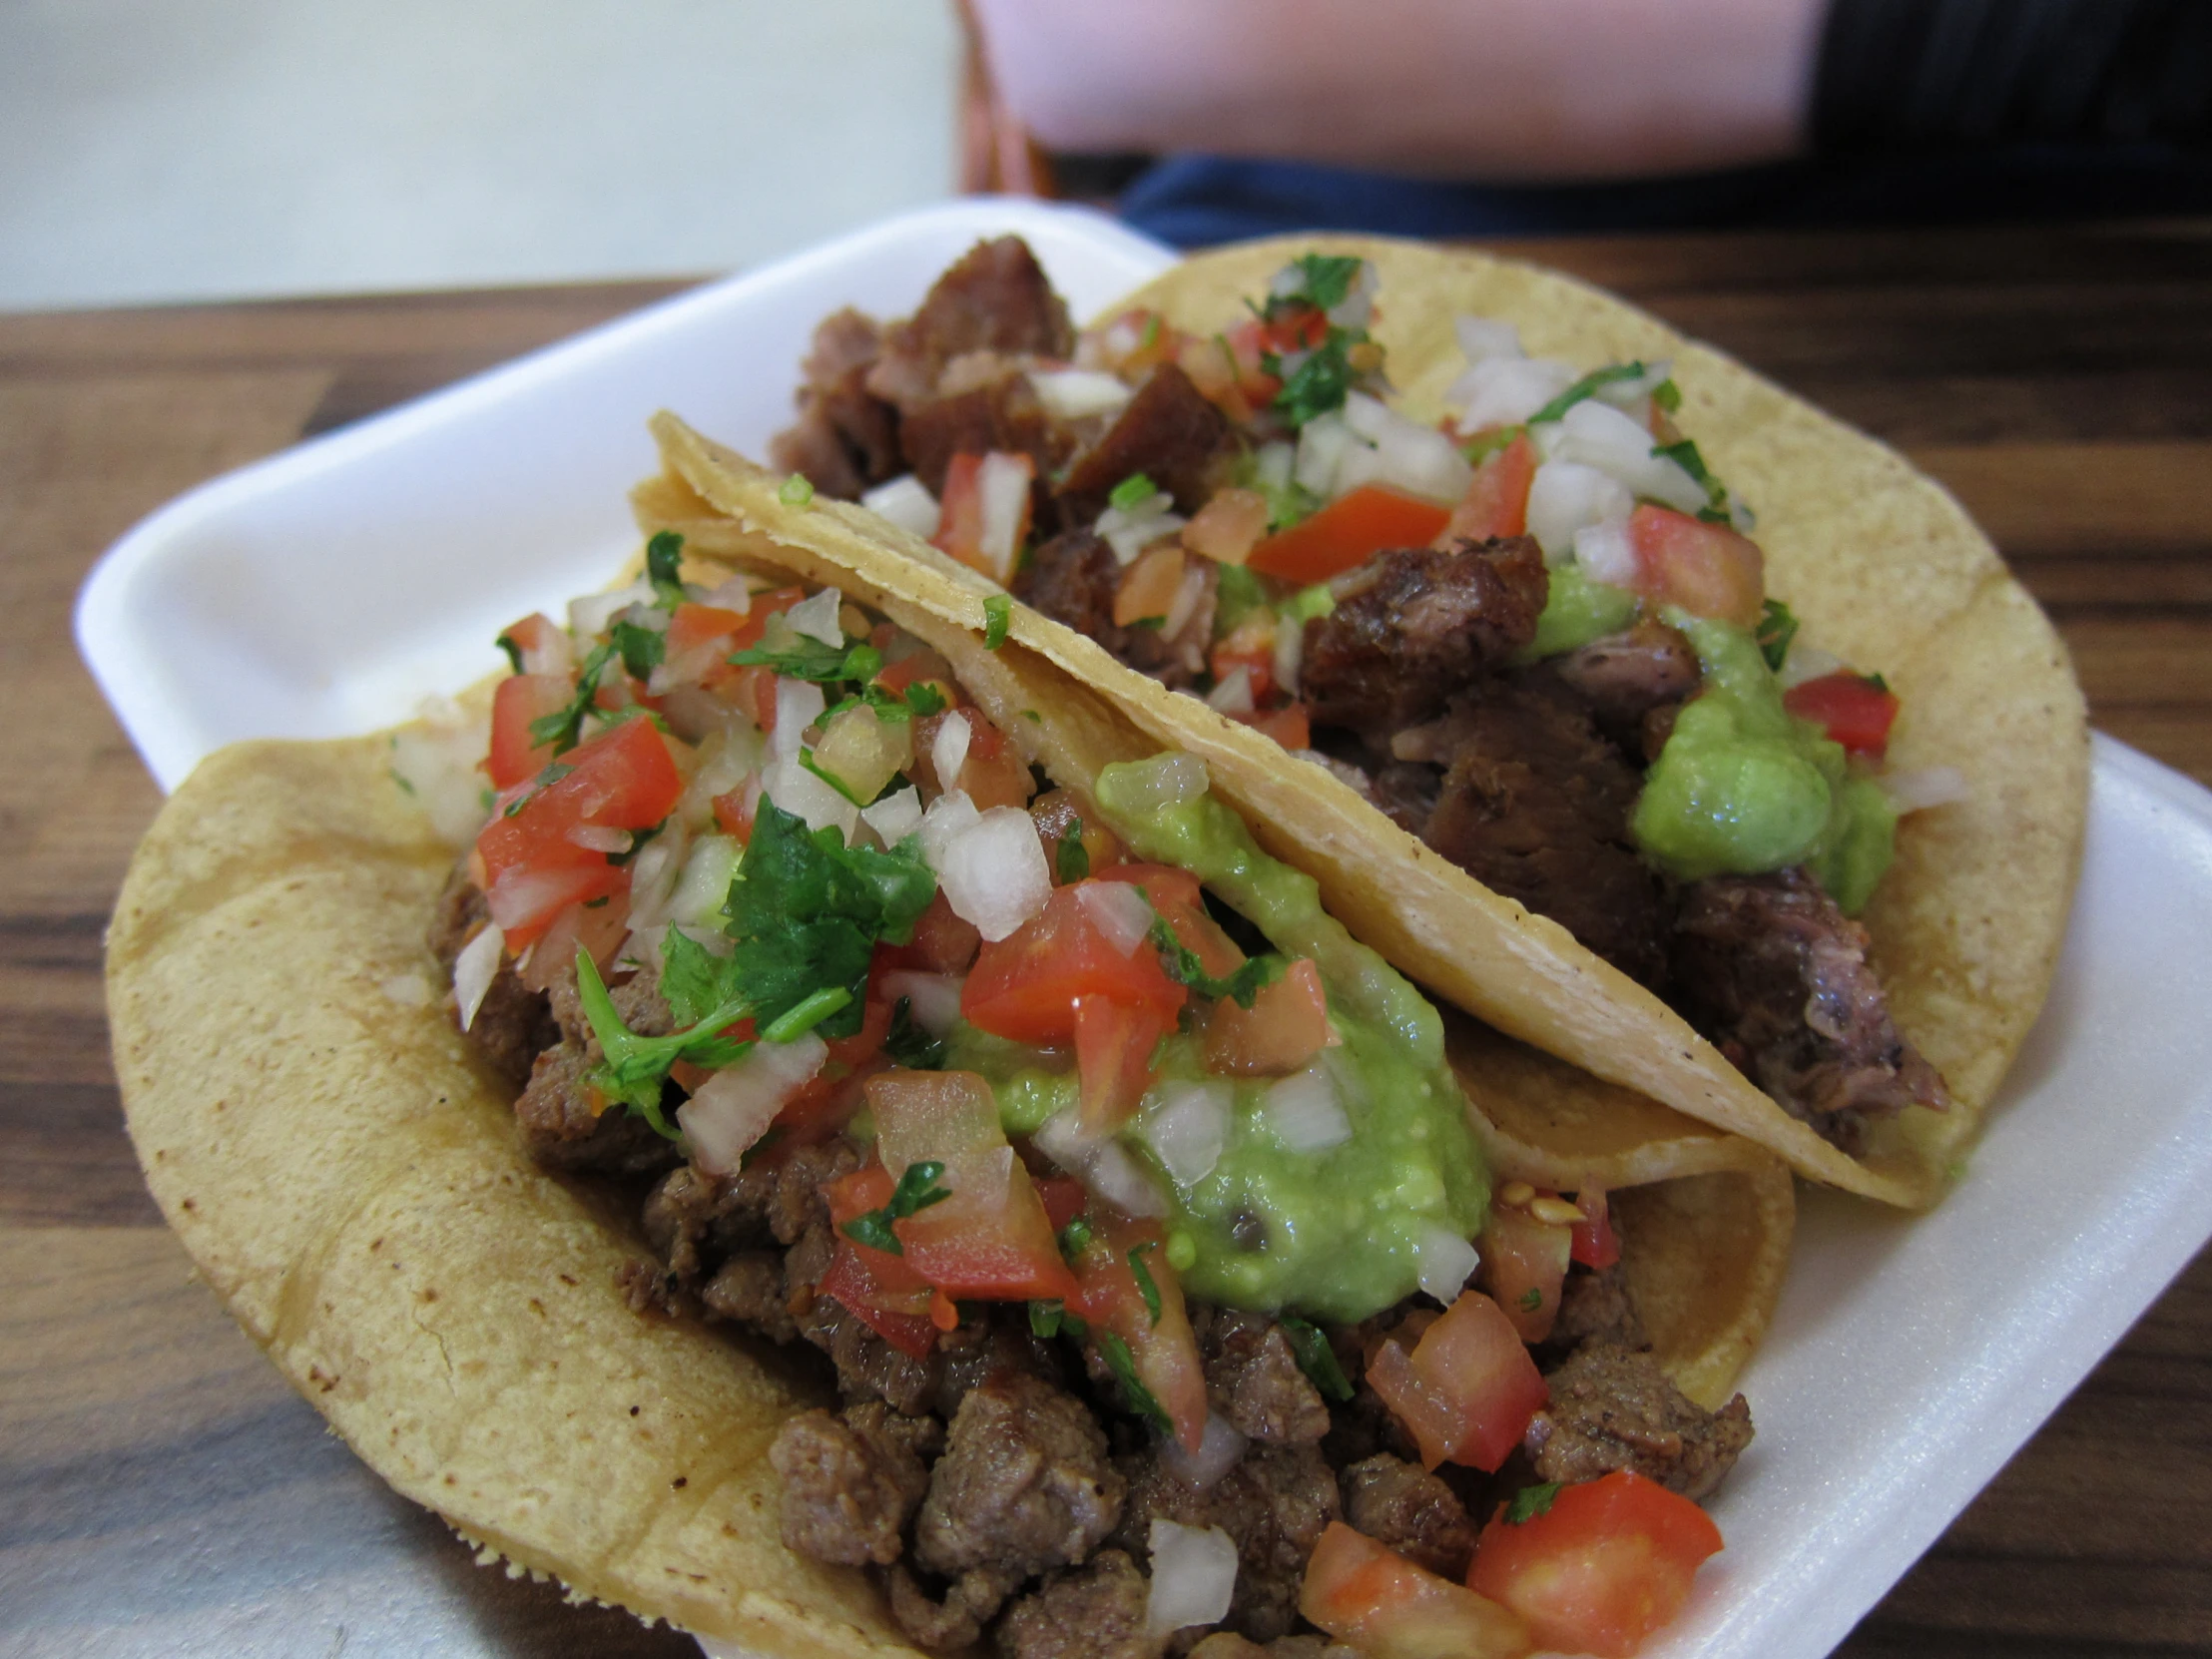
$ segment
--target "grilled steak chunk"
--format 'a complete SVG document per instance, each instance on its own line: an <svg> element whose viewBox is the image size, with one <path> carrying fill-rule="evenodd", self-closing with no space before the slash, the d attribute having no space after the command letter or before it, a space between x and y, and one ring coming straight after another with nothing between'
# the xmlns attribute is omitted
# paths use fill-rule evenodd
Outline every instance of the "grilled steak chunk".
<svg viewBox="0 0 2212 1659"><path fill-rule="evenodd" d="M1255 1441L1271 1444L1301 1444L1319 1441L1330 1429L1330 1415L1325 1401L1301 1370L1282 1328L1266 1316L1225 1309L1206 1310L1202 1304L1196 1318L1210 1405L1236 1429Z"/></svg>
<svg viewBox="0 0 2212 1659"><path fill-rule="evenodd" d="M1520 537L1480 542L1462 541L1448 548L1383 551L1339 584L1335 611L1307 623L1299 686L1317 724L1354 728L1386 745L1390 732L1436 716L1453 695L1502 665L1531 640L1550 587L1540 550L1532 538Z"/></svg>
<svg viewBox="0 0 2212 1659"><path fill-rule="evenodd" d="M914 1532L914 1559L925 1569L948 1576L979 1569L1018 1580L1049 1568L1081 1564L1122 1516L1125 1480L1108 1459L1105 1433L1081 1401L1037 1378L1016 1373L994 1376L966 1394L952 1420L946 1450L935 1466Z"/></svg>
<svg viewBox="0 0 2212 1659"><path fill-rule="evenodd" d="M502 959L464 1035L474 1053L511 1088L520 1091L531 1078L535 1057L561 1038L544 994L523 986L511 959ZM465 859L457 863L437 901L425 940L450 979L454 962L462 950L490 920L486 896L469 877Z"/></svg>
<svg viewBox="0 0 2212 1659"><path fill-rule="evenodd" d="M1011 1605L996 1631L997 1650L1006 1659L1156 1659L1163 1651L1163 1640L1148 1633L1146 1620L1149 1585L1124 1551L1105 1548L1080 1569L1054 1575L1042 1588Z"/></svg>
<svg viewBox="0 0 2212 1659"><path fill-rule="evenodd" d="M1628 1350L1643 1351L1652 1346L1630 1296L1622 1269L1618 1264L1602 1271L1571 1267L1562 1289L1560 1308L1546 1347L1563 1354L1587 1343L1604 1343Z"/></svg>
<svg viewBox="0 0 2212 1659"><path fill-rule="evenodd" d="M955 360L944 379L960 388L905 404L898 439L906 465L934 495L942 496L951 459L961 453L980 455L993 451L1030 454L1036 466L1036 494L1041 501L1047 479L1058 470L1073 447L1073 435L1049 416L1028 378L1026 363L980 353Z"/></svg>
<svg viewBox="0 0 2212 1659"><path fill-rule="evenodd" d="M1219 1526L1238 1544L1239 1575L1225 1627L1262 1643L1288 1634L1297 1618L1298 1594L1309 1556L1329 1522L1340 1518L1341 1503L1334 1471L1316 1446L1274 1447L1255 1445L1211 1487L1198 1492L1162 1464L1150 1448L1117 1459L1129 1482L1128 1502L1113 1540L1139 1560L1149 1561L1149 1525L1156 1516L1194 1527Z"/></svg>
<svg viewBox="0 0 2212 1659"><path fill-rule="evenodd" d="M798 395L800 413L797 423L771 440L770 459L780 470L803 473L824 495L850 500L899 472L898 411L893 404L869 391L865 382L881 350L881 334L875 322L848 306L827 317L818 327L803 367L804 381Z"/></svg>
<svg viewBox="0 0 2212 1659"><path fill-rule="evenodd" d="M1169 362L1154 369L1100 437L1075 457L1056 493L1068 526L1088 526L1107 507L1109 493L1131 475L1141 473L1173 497L1180 511L1194 514L1207 500L1213 464L1228 437L1228 421L1181 368Z"/></svg>
<svg viewBox="0 0 2212 1659"><path fill-rule="evenodd" d="M847 1408L841 1418L820 1408L801 1412L784 1425L770 1451L771 1463L783 1481L781 1531L786 1546L818 1559L850 1565L890 1563L901 1554L903 1528L928 1487L923 1461L942 1441L942 1426L933 1418L901 1417L876 1401Z"/></svg>
<svg viewBox="0 0 2212 1659"><path fill-rule="evenodd" d="M1555 659L1547 666L1584 701L1599 729L1640 765L1655 761L1671 728L1674 711L1699 689L1703 669L1693 649L1679 630L1645 619L1624 632L1596 640Z"/></svg>
<svg viewBox="0 0 2212 1659"><path fill-rule="evenodd" d="M1357 1530L1388 1546L1420 1566L1455 1581L1463 1577L1479 1531L1456 1494L1439 1476L1394 1456L1379 1454L1343 1469L1340 1479L1346 1521Z"/></svg>
<svg viewBox="0 0 2212 1659"><path fill-rule="evenodd" d="M901 407L938 394L940 376L953 359L978 350L1066 359L1073 350L1074 331L1066 310L1026 244L1014 236L979 244L938 278L912 317L885 329L878 357L865 379L868 391Z"/></svg>
<svg viewBox="0 0 2212 1659"><path fill-rule="evenodd" d="M667 1168L682 1155L676 1145L657 1134L646 1121L618 1107L606 1107L585 1082L598 1060L573 1041L562 1040L538 1053L527 1085L515 1103L516 1120L527 1151L537 1162L552 1168L622 1177L650 1176Z"/></svg>
<svg viewBox="0 0 2212 1659"><path fill-rule="evenodd" d="M1204 669L1206 648L1211 643L1217 583L1216 569L1210 560L1197 561L1206 585L1203 597L1186 624L1171 639L1158 628L1120 627L1113 622L1113 607L1123 570L1108 543L1089 530L1070 530L1036 547L1014 577L1010 589L1015 598L1094 641L1120 660L1176 690L1190 686Z"/></svg>
<svg viewBox="0 0 2212 1659"><path fill-rule="evenodd" d="M1547 1377L1552 1399L1529 1424L1522 1444L1541 1480L1567 1482L1593 1479L1619 1468L1631 1469L1695 1500L1714 1488L1754 1435L1749 1409L1740 1392L1717 1412L1707 1412L1673 1386L1650 1355L1591 1342Z"/></svg>
<svg viewBox="0 0 2212 1659"><path fill-rule="evenodd" d="M1910 1103L1944 1108L1948 1098L1938 1073L1902 1037L1889 1015L1884 990L1866 958L1869 934L1844 914L1803 867L1763 875L1711 877L1685 888L1676 924L1674 983L1676 1004L1725 1056L1787 1110L1848 1153L1863 1150L1868 1119L1895 1113Z"/></svg>

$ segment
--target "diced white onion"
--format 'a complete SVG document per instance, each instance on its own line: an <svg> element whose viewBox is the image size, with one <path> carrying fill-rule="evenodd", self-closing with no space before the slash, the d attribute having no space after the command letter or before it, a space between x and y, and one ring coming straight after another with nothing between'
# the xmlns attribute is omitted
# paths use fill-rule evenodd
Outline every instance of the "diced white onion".
<svg viewBox="0 0 2212 1659"><path fill-rule="evenodd" d="M913 1019L933 1036L944 1037L960 1019L961 976L929 973L912 970L893 970L882 975L880 986L884 998L893 1004L902 998L909 1001Z"/></svg>
<svg viewBox="0 0 2212 1659"><path fill-rule="evenodd" d="M1448 1307L1479 1266L1479 1255L1474 1246L1454 1232L1438 1225L1423 1229L1416 1247L1417 1279L1421 1289Z"/></svg>
<svg viewBox="0 0 2212 1659"><path fill-rule="evenodd" d="M425 813L439 838L454 847L472 844L488 816L482 792L484 780L478 765L485 755L488 739L485 718L469 713L447 698L425 699L416 720L394 731L389 742L390 771Z"/></svg>
<svg viewBox="0 0 2212 1659"><path fill-rule="evenodd" d="M1185 1627L1216 1623L1226 1616L1233 1597L1239 1562L1237 1545L1221 1527L1194 1528L1156 1517L1151 1523L1148 1541L1152 1572L1147 1602L1147 1632L1161 1638Z"/></svg>
<svg viewBox="0 0 2212 1659"><path fill-rule="evenodd" d="M696 926L718 926L722 919L722 912L744 848L733 836L718 834L701 835L693 844L669 903L669 916L674 922Z"/></svg>
<svg viewBox="0 0 2212 1659"><path fill-rule="evenodd" d="M785 620L795 633L832 647L841 647L845 642L839 619L842 597L838 589L828 587L784 612Z"/></svg>
<svg viewBox="0 0 2212 1659"><path fill-rule="evenodd" d="M689 834L681 824L671 825L641 849L631 864L631 896L630 921L633 928L653 927L668 920L668 906L689 851Z"/></svg>
<svg viewBox="0 0 2212 1659"><path fill-rule="evenodd" d="M1078 1108L1068 1107L1047 1119L1032 1137L1032 1145L1067 1173L1079 1176L1087 1169L1101 1142L1101 1137L1086 1131L1082 1125Z"/></svg>
<svg viewBox="0 0 2212 1659"><path fill-rule="evenodd" d="M1113 947L1125 958L1132 956L1148 935L1155 915L1152 907L1132 883L1121 881L1094 881L1085 883L1076 890L1075 900Z"/></svg>
<svg viewBox="0 0 2212 1659"><path fill-rule="evenodd" d="M1526 518L1528 533L1536 538L1550 564L1564 559L1573 549L1575 532L1587 525L1629 517L1635 504L1629 491L1610 475L1588 464L1565 460L1548 460L1534 470L1527 503Z"/></svg>
<svg viewBox="0 0 2212 1659"><path fill-rule="evenodd" d="M1556 458L1597 467L1619 482L1634 496L1652 498L1681 512L1694 514L1706 504L1706 491L1673 459L1655 453L1651 432L1634 417L1594 397L1572 406L1561 420Z"/></svg>
<svg viewBox="0 0 2212 1659"><path fill-rule="evenodd" d="M1301 431L1296 451L1294 478L1299 485L1326 499L1336 494L1336 479L1348 452L1360 441L1342 415L1329 413L1308 421Z"/></svg>
<svg viewBox="0 0 2212 1659"><path fill-rule="evenodd" d="M1131 1217L1164 1217L1170 1213L1169 1203L1156 1182L1129 1151L1117 1141L1108 1140L1096 1149L1080 1176L1091 1192Z"/></svg>
<svg viewBox="0 0 2212 1659"><path fill-rule="evenodd" d="M1548 359L1494 356L1472 364L1443 394L1443 404L1460 409L1458 426L1465 433L1525 421L1580 378L1573 366Z"/></svg>
<svg viewBox="0 0 2212 1659"><path fill-rule="evenodd" d="M653 605L656 596L649 583L641 582L611 592L581 596L571 600L568 607L570 631L578 638L588 639L606 631L616 614L635 604Z"/></svg>
<svg viewBox="0 0 2212 1659"><path fill-rule="evenodd" d="M694 1161L711 1175L735 1175L744 1155L764 1135L781 1107L820 1072L828 1056L826 1041L811 1031L788 1043L761 1042L735 1064L717 1071L676 1112Z"/></svg>
<svg viewBox="0 0 2212 1659"><path fill-rule="evenodd" d="M633 835L630 830L602 826L578 825L565 831L563 839L586 850L615 854L628 852L633 843Z"/></svg>
<svg viewBox="0 0 2212 1659"><path fill-rule="evenodd" d="M1211 707L1224 714L1253 713L1256 708L1249 667L1240 665L1210 691L1205 700Z"/></svg>
<svg viewBox="0 0 2212 1659"><path fill-rule="evenodd" d="M496 878L485 896L492 922L501 928L518 927L564 902L570 879L569 872L559 869L510 868Z"/></svg>
<svg viewBox="0 0 2212 1659"><path fill-rule="evenodd" d="M751 584L742 573L730 577L703 596L701 604L745 615L750 614Z"/></svg>
<svg viewBox="0 0 2212 1659"><path fill-rule="evenodd" d="M964 791L950 790L939 796L924 813L920 828L924 858L933 870L940 864L946 849L955 838L979 822L981 814Z"/></svg>
<svg viewBox="0 0 2212 1659"><path fill-rule="evenodd" d="M941 508L939 502L913 474L904 474L865 492L860 499L864 507L909 532L925 539L935 536L941 524Z"/></svg>
<svg viewBox="0 0 2212 1659"><path fill-rule="evenodd" d="M1671 376L1671 358L1656 358L1647 361L1642 374L1625 379L1609 381L1595 388L1593 396L1631 414L1640 414L1645 411L1648 398L1657 387Z"/></svg>
<svg viewBox="0 0 2212 1659"><path fill-rule="evenodd" d="M858 824L858 808L843 795L808 769L795 754L772 763L761 775L766 795L777 807L802 819L812 831L834 827L848 843Z"/></svg>
<svg viewBox="0 0 2212 1659"><path fill-rule="evenodd" d="M1593 582L1625 589L1634 587L1639 569L1626 519L1614 519L1593 525L1587 525L1574 532L1572 543L1575 558L1585 575Z"/></svg>
<svg viewBox="0 0 2212 1659"><path fill-rule="evenodd" d="M750 725L735 729L725 728L708 734L698 748L698 767L687 785L678 810L681 818L693 822L705 822L712 818L714 798L731 793L747 782L760 763L764 744Z"/></svg>
<svg viewBox="0 0 2212 1659"><path fill-rule="evenodd" d="M894 846L919 830L923 819L918 790L910 786L878 801L860 812L860 817L886 846Z"/></svg>
<svg viewBox="0 0 2212 1659"><path fill-rule="evenodd" d="M936 732L931 746L931 759L940 790L950 791L957 788L959 777L971 744L972 732L965 713L954 711L945 715Z"/></svg>
<svg viewBox="0 0 2212 1659"><path fill-rule="evenodd" d="M1367 327L1372 318L1374 300L1380 284L1379 272L1372 261L1363 261L1358 274L1343 299L1324 313L1333 326L1356 329Z"/></svg>
<svg viewBox="0 0 2212 1659"><path fill-rule="evenodd" d="M1130 400L1133 390L1112 374L1086 369L1032 370L1028 377L1041 403L1056 420L1069 421L1118 410Z"/></svg>
<svg viewBox="0 0 2212 1659"><path fill-rule="evenodd" d="M1462 354L1470 365L1491 357L1523 358L1526 354L1515 325L1506 321L1469 314L1459 314L1454 317L1454 331Z"/></svg>
<svg viewBox="0 0 2212 1659"><path fill-rule="evenodd" d="M1165 492L1155 490L1151 495L1127 507L1109 506L1094 524L1094 531L1109 543L1121 565L1131 565L1148 546L1177 534L1189 521L1173 511L1173 497Z"/></svg>
<svg viewBox="0 0 2212 1659"><path fill-rule="evenodd" d="M1180 1081L1162 1085L1157 1100L1145 1110L1139 1132L1177 1185L1187 1188L1204 1179L1218 1164L1227 1144L1233 1092L1227 1083Z"/></svg>
<svg viewBox="0 0 2212 1659"><path fill-rule="evenodd" d="M499 925L487 924L457 953L452 970L460 1030L468 1030L500 966L504 948L504 935Z"/></svg>
<svg viewBox="0 0 2212 1659"><path fill-rule="evenodd" d="M826 712L827 700L823 687L817 683L781 677L776 681L776 717L771 739L772 753L781 759L796 756L804 744L804 732Z"/></svg>
<svg viewBox="0 0 2212 1659"><path fill-rule="evenodd" d="M1345 417L1354 432L1374 447L1348 449L1335 478L1335 493L1342 494L1367 482L1383 482L1436 502L1455 503L1464 495L1471 480L1471 468L1455 444L1440 431L1411 420L1370 395L1353 391L1346 400Z"/></svg>
<svg viewBox="0 0 2212 1659"><path fill-rule="evenodd" d="M1879 781L1901 816L1964 801L1972 796L1968 781L1959 769L1947 765L1895 772L1882 777Z"/></svg>
<svg viewBox="0 0 2212 1659"><path fill-rule="evenodd" d="M1204 559L1195 559L1190 561L1161 627L1162 638L1173 640L1180 635L1194 614L1205 593L1207 572Z"/></svg>
<svg viewBox="0 0 2212 1659"><path fill-rule="evenodd" d="M1806 682L1847 670L1848 665L1842 658L1799 640L1794 640L1789 647L1777 678L1786 691Z"/></svg>
<svg viewBox="0 0 2212 1659"><path fill-rule="evenodd" d="M1209 778L1204 761L1185 752L1165 753L1127 767L1118 781L1117 792L1128 815L1142 818L1196 800L1209 789Z"/></svg>
<svg viewBox="0 0 2212 1659"><path fill-rule="evenodd" d="M1209 1490L1241 1459L1250 1441L1221 1415L1209 1412L1200 1447L1195 1453L1186 1451L1172 1435L1159 1435L1154 1444L1160 1463L1186 1485L1200 1492Z"/></svg>
<svg viewBox="0 0 2212 1659"><path fill-rule="evenodd" d="M1339 1099L1336 1081L1325 1066L1311 1065L1270 1086L1261 1100L1261 1111L1275 1136L1288 1149L1299 1152L1320 1152L1351 1140L1354 1129Z"/></svg>
<svg viewBox="0 0 2212 1659"><path fill-rule="evenodd" d="M1276 439L1262 445L1254 458L1254 476L1256 485L1264 490L1280 490L1288 486L1292 479L1297 453L1296 447L1288 440Z"/></svg>
<svg viewBox="0 0 2212 1659"><path fill-rule="evenodd" d="M976 479L981 511L978 548L991 574L1002 583L1010 579L1020 549L1018 541L1022 518L1028 503L1033 473L1026 458L995 451L985 455Z"/></svg>
<svg viewBox="0 0 2212 1659"><path fill-rule="evenodd" d="M1306 622L1295 616L1286 614L1279 617L1274 639L1273 667L1276 684L1293 697L1297 697L1302 666Z"/></svg>
<svg viewBox="0 0 2212 1659"><path fill-rule="evenodd" d="M974 924L986 941L1005 939L1044 906L1052 890L1051 874L1032 818L1021 808L997 807L981 814L975 824L949 840L934 867L948 904L955 914Z"/></svg>

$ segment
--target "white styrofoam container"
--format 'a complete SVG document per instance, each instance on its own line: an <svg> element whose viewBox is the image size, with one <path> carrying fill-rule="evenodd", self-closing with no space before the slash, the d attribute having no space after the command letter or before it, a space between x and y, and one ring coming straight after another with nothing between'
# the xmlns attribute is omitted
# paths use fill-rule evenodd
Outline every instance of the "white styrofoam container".
<svg viewBox="0 0 2212 1659"><path fill-rule="evenodd" d="M1678 1623L1644 1650L1653 1659L1815 1659L1840 1641L2212 1236L2212 1028L2203 1000L2212 927L2212 795L2117 743L2097 738L2083 881L2054 989L1975 1150L1969 1179L1932 1216L1910 1218L1823 1191L1803 1195L1798 1250L1772 1333L1744 1378L1759 1436L1711 1506L1728 1539ZM703 430L754 453L786 421L813 325L841 303L892 316L909 310L938 271L981 235L1024 234L1079 317L1168 266L1174 255L1091 213L983 199L915 213L756 273L693 292L200 487L152 516L110 550L86 584L76 615L81 650L140 753L166 790L214 747L248 736L336 737L403 720L424 694L457 689L498 666L490 638L512 618L604 584L635 541L624 492L658 464L643 424L654 409L672 406Z"/></svg>

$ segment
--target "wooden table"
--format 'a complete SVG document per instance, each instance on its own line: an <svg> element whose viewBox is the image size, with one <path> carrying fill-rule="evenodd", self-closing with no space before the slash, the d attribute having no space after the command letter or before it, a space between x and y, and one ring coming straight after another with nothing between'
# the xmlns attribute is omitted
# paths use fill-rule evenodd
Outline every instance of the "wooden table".
<svg viewBox="0 0 2212 1659"><path fill-rule="evenodd" d="M107 1052L100 977L102 930L129 853L159 798L74 655L69 605L92 560L138 518L193 483L660 296L668 285L630 285L0 318L0 709L11 758L0 774L0 822L20 854L0 866L0 1653L109 1655L682 1654L689 1642L604 1609L566 1609L554 1588L480 1570L434 1519L387 1493L291 1394L199 1285L144 1190L125 1135ZM1583 240L1519 250L1614 287L1906 450L1964 499L2064 629L2102 728L2212 782L2212 224L2114 230ZM2212 1655L2212 1256L2202 1257L1841 1650L1853 1656Z"/></svg>

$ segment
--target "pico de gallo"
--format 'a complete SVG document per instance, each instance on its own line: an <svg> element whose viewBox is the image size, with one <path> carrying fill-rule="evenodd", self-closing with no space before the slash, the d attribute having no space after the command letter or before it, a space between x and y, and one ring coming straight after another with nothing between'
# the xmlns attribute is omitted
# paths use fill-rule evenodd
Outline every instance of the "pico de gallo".
<svg viewBox="0 0 2212 1659"><path fill-rule="evenodd" d="M1340 776L1405 830L1665 996L1777 1103L1849 1152L1863 1148L1871 1120L1947 1100L1941 1079L1892 1023L1857 917L1893 859L1898 818L1964 798L1956 770L1887 767L1901 700L1885 681L1812 645L1786 603L1770 595L1752 518L1679 425L1684 399L1665 360L1578 365L1529 355L1511 323L1472 315L1452 318L1465 365L1430 424L1393 405L1376 265L1353 255L1305 255L1211 333L1137 306L1075 333L1036 270L987 245L945 274L912 318L882 331L848 311L824 323L795 425L776 451L830 493L857 497L1142 671ZM986 341L967 319L986 306L997 319ZM1846 1012L1809 1023L1811 1004Z"/></svg>
<svg viewBox="0 0 2212 1659"><path fill-rule="evenodd" d="M651 1259L624 1281L642 1314L714 1318L828 1355L844 1409L802 1412L775 1441L787 1544L876 1574L902 1629L929 1648L994 1636L1003 1651L1040 1659L1084 1603L1106 1654L1162 1654L1173 1636L1218 1626L1213 1655L1317 1630L1368 1653L1525 1654L1539 1641L1617 1653L1680 1606L1695 1565L1678 1536L1713 1536L1697 1502L1751 1434L1742 1401L1705 1413L1665 1381L1637 1324L1604 1194L1489 1182L1426 1000L1323 911L1314 881L1265 855L1190 756L1166 755L1057 780L1044 711L985 713L936 649L830 589L755 574L687 581L679 537L661 534L635 584L508 627L483 771L485 815L442 900L432 942L450 964L456 1018L485 1063L517 1085L517 1128L540 1161L639 1192ZM1618 1468L1635 1471L1638 1503L1582 1505Z"/></svg>

